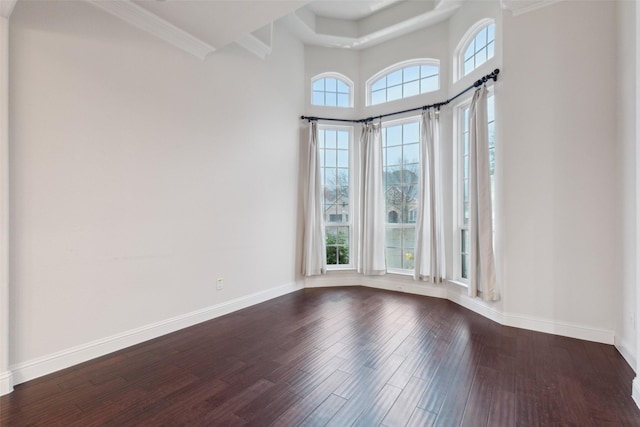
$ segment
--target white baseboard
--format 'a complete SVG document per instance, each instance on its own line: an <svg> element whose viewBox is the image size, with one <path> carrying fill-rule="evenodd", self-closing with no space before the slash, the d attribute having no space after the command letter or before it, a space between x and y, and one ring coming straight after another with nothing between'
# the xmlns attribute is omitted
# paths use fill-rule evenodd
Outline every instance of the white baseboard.
<svg viewBox="0 0 640 427"><path fill-rule="evenodd" d="M618 337L616 335L614 345L618 351L623 357L634 371L636 371L636 361L635 352L631 351L628 345L624 342Z"/></svg>
<svg viewBox="0 0 640 427"><path fill-rule="evenodd" d="M502 312L492 307L487 303L477 298L472 298L465 294L449 289L448 293L446 298L451 301L459 305L485 317L500 324L504 324Z"/></svg>
<svg viewBox="0 0 640 427"><path fill-rule="evenodd" d="M362 283L361 276L351 271L331 271L326 274L317 276L306 277L304 280L304 286L307 288L317 288L343 286L360 286Z"/></svg>
<svg viewBox="0 0 640 427"><path fill-rule="evenodd" d="M431 285L421 282L414 281L411 276L406 276L389 274L381 276L363 276L354 272L346 273L336 272L305 280L305 287L326 287L359 285L363 286L447 299L487 318L503 325L601 343L613 345L615 336L614 331L545 319L511 313L505 313L480 299L469 297L465 292L452 285ZM632 353L628 352L622 356L628 361Z"/></svg>
<svg viewBox="0 0 640 427"><path fill-rule="evenodd" d="M432 285L425 282L415 281L411 276L406 276L408 277L387 275L385 276L365 276L362 281L363 286L381 289L401 292L437 298L447 298L447 292L445 287L441 285Z"/></svg>
<svg viewBox="0 0 640 427"><path fill-rule="evenodd" d="M13 375L13 384L19 384L62 369L126 348L208 320L293 292L304 288L303 284L299 282L293 282L235 299L138 328L71 348L12 366L10 368L9 381ZM0 376L0 382L4 377Z"/></svg>
<svg viewBox="0 0 640 427"><path fill-rule="evenodd" d="M606 344L613 345L615 336L614 331L610 330L595 328L577 324L561 322L509 313L503 313L504 325L557 335Z"/></svg>
<svg viewBox="0 0 640 427"><path fill-rule="evenodd" d="M640 408L640 379L637 375L633 380L632 385L632 398L638 407Z"/></svg>
<svg viewBox="0 0 640 427"><path fill-rule="evenodd" d="M13 391L13 375L11 371L6 371L1 373L0 374L0 396L7 394Z"/></svg>
<svg viewBox="0 0 640 427"><path fill-rule="evenodd" d="M481 300L464 295L460 293L450 291L447 297L449 300L481 315L505 326L515 327L540 332L612 345L615 337L614 331L595 328L577 324L567 323L510 313L505 313L490 306L491 303L486 303Z"/></svg>

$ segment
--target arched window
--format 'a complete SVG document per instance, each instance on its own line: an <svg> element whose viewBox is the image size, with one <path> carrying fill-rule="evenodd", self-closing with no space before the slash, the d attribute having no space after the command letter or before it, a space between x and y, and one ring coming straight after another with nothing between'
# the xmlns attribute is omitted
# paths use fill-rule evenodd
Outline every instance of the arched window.
<svg viewBox="0 0 640 427"><path fill-rule="evenodd" d="M468 74L490 59L494 57L495 49L495 24L493 20L489 19L483 19L470 28L462 39L457 48L455 53L456 61L456 79L460 79Z"/></svg>
<svg viewBox="0 0 640 427"><path fill-rule="evenodd" d="M335 107L341 107L346 108L353 107L353 82L343 75L336 73L323 73L312 78L312 88L311 101L312 105Z"/></svg>
<svg viewBox="0 0 640 427"><path fill-rule="evenodd" d="M385 69L370 78L367 82L367 105L375 105L434 91L439 90L439 61L432 59L417 59L399 63Z"/></svg>

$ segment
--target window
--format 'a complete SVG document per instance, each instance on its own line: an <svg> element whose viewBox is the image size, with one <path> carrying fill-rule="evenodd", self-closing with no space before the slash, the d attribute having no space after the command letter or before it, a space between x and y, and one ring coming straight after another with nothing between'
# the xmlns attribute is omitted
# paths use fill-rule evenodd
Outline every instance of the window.
<svg viewBox="0 0 640 427"><path fill-rule="evenodd" d="M352 206L351 201L350 168L350 149L352 137L352 131L351 127L331 126L318 126L318 139L320 152L321 172L324 198L323 207L325 227L325 236L328 268L335 267L351 267L351 262L350 252L352 236L352 225L349 219Z"/></svg>
<svg viewBox="0 0 640 427"><path fill-rule="evenodd" d="M367 105L374 105L392 101L438 90L439 88L439 61L435 60L421 59L397 64L382 71L371 78L367 83Z"/></svg>
<svg viewBox="0 0 640 427"><path fill-rule="evenodd" d="M459 279L466 281L468 278L470 255L469 254L469 115L470 101L459 108L458 115L458 138L459 142L458 149L458 205L458 228L457 239L459 246L459 257L458 262L459 266L457 275ZM495 113L494 97L493 94L489 94L487 101L488 134L489 152L489 162L491 181L491 192L493 216L495 225Z"/></svg>
<svg viewBox="0 0 640 427"><path fill-rule="evenodd" d="M388 270L414 270L415 226L418 191L420 122L418 117L406 120L395 121L385 125L382 130L383 158L383 168L386 204L386 258Z"/></svg>
<svg viewBox="0 0 640 427"><path fill-rule="evenodd" d="M353 83L346 77L336 73L324 73L317 76L312 79L312 93L311 95L312 105L349 108L353 106Z"/></svg>
<svg viewBox="0 0 640 427"><path fill-rule="evenodd" d="M456 77L458 79L468 74L490 59L494 57L495 49L495 25L493 20L485 19L475 24L462 39L456 51L457 70Z"/></svg>

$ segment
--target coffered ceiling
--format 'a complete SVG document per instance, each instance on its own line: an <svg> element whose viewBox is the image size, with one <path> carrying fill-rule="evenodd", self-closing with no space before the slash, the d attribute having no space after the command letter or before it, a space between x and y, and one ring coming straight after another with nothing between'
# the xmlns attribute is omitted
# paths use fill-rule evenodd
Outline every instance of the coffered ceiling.
<svg viewBox="0 0 640 427"><path fill-rule="evenodd" d="M235 42L262 58L272 52L272 22L279 20L295 35L306 44L351 49L361 49L446 20L467 0L230 0L84 0L134 26L202 59L216 50ZM503 7L518 14L559 0L501 0ZM5 17L10 16L16 1L38 1L34 0L0 0L0 13ZM40 0L45 1L68 1L64 0Z"/></svg>

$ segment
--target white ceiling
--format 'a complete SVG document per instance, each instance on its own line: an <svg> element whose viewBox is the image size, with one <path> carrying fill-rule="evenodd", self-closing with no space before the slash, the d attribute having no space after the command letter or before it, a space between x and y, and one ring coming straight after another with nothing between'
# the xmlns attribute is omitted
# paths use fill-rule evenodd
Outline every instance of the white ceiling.
<svg viewBox="0 0 640 427"><path fill-rule="evenodd" d="M293 34L306 44L353 49L361 49L440 22L450 17L465 0L232 0L86 0L99 8L200 58L204 58L212 52L231 43L235 42L263 58L271 52L271 39L270 24L279 19Z"/></svg>
<svg viewBox="0 0 640 427"><path fill-rule="evenodd" d="M355 0L350 1L338 0L318 0L310 2L307 8L317 16L347 20L359 20L402 0Z"/></svg>
<svg viewBox="0 0 640 427"><path fill-rule="evenodd" d="M253 0L249 1L191 0L167 0L163 1L151 0L133 0L134 3L199 39L217 48L225 46L235 41L242 36L257 30L275 20L292 12L308 2L303 0Z"/></svg>
<svg viewBox="0 0 640 427"><path fill-rule="evenodd" d="M449 18L465 0L350 0L346 1L330 0L316 0L290 14L283 18L283 23L306 44L353 49L360 49L372 46L413 31L439 23Z"/></svg>

